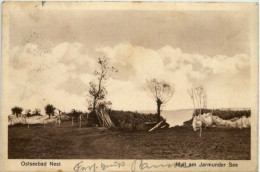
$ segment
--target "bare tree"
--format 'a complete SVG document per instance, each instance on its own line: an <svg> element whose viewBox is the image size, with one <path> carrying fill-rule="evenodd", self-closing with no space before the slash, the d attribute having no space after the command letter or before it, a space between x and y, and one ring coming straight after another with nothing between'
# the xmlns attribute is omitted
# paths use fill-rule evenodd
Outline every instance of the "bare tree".
<svg viewBox="0 0 260 172"><path fill-rule="evenodd" d="M164 81L162 81L160 82L155 79L151 79L153 80L147 80L148 93L150 93L151 97L156 101L157 107L157 118L159 123L161 119L161 107L162 107L167 103L169 102L173 95L175 90L174 87Z"/></svg>
<svg viewBox="0 0 260 172"><path fill-rule="evenodd" d="M109 78L113 72L117 72L117 71L114 67L109 64L109 58L104 57L98 59L98 66L94 73L95 77L94 81L92 81L88 84L90 85L89 92L89 96L90 98L88 99L89 109L91 112L95 112L96 109L99 104L100 104L104 105L105 103L101 101L105 101L106 95L107 94L106 87L106 83Z"/></svg>
<svg viewBox="0 0 260 172"><path fill-rule="evenodd" d="M207 100L206 91L203 86L199 84L199 85L191 87L193 88L188 89L188 92L193 102L194 110L193 117L193 121L195 125L199 124L199 135L201 138L202 130L202 126L201 111L202 109L207 108ZM195 115L196 115L198 110L200 111L198 113L199 119L198 121Z"/></svg>
<svg viewBox="0 0 260 172"><path fill-rule="evenodd" d="M201 110L207 108L207 97L205 88L201 85L200 84L196 86L191 87L193 88L188 89L188 93L190 96L193 102L193 105L195 110L197 109L199 110L199 114L201 114Z"/></svg>

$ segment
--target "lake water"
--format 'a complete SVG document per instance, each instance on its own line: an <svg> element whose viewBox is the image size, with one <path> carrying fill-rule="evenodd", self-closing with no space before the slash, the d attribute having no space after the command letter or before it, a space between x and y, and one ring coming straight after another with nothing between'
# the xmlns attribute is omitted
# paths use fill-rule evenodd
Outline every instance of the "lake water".
<svg viewBox="0 0 260 172"><path fill-rule="evenodd" d="M193 109L184 109L180 110L164 110L161 112L162 118L163 116L166 120L168 124L169 123L171 128L172 127L178 125L180 126L184 124L182 123L189 120L192 118ZM138 111L141 113L156 113L156 111L152 111L153 110L149 111Z"/></svg>

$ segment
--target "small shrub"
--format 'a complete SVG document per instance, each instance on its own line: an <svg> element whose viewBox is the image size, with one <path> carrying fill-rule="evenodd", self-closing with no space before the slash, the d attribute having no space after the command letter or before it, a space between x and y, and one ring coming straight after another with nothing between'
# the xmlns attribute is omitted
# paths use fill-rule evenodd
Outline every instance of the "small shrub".
<svg viewBox="0 0 260 172"><path fill-rule="evenodd" d="M123 111L109 110L108 113L112 121L116 127L125 131L132 131L147 130L151 128L149 128L142 123L149 122L157 122L157 118L156 114L144 114L136 112L127 111Z"/></svg>

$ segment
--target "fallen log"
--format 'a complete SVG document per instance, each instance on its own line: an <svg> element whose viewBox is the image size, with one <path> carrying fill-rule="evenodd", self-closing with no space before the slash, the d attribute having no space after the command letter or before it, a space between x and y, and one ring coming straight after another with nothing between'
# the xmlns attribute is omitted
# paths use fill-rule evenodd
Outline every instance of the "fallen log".
<svg viewBox="0 0 260 172"><path fill-rule="evenodd" d="M154 127L149 130L149 132L152 131L160 126L164 121L161 121L154 126Z"/></svg>
<svg viewBox="0 0 260 172"><path fill-rule="evenodd" d="M167 126L165 125L164 125L160 128L165 128Z"/></svg>

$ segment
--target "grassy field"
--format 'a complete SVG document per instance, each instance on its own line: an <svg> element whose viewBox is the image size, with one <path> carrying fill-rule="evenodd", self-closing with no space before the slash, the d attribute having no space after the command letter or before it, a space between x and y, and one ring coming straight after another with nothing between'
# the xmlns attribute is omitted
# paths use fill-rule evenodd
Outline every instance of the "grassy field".
<svg viewBox="0 0 260 172"><path fill-rule="evenodd" d="M11 159L68 159L135 159L139 158L146 159L208 159L212 160L216 159L235 160L246 160L250 159L250 129L211 128L202 131L202 138L199 138L197 133L194 132L191 127L177 127L151 132L144 131L134 132L110 131L97 128L79 128L76 126L72 127L68 121L59 127L49 123L45 128L41 125L31 125L29 130L26 125L14 126L9 127L8 132L8 158Z"/></svg>

